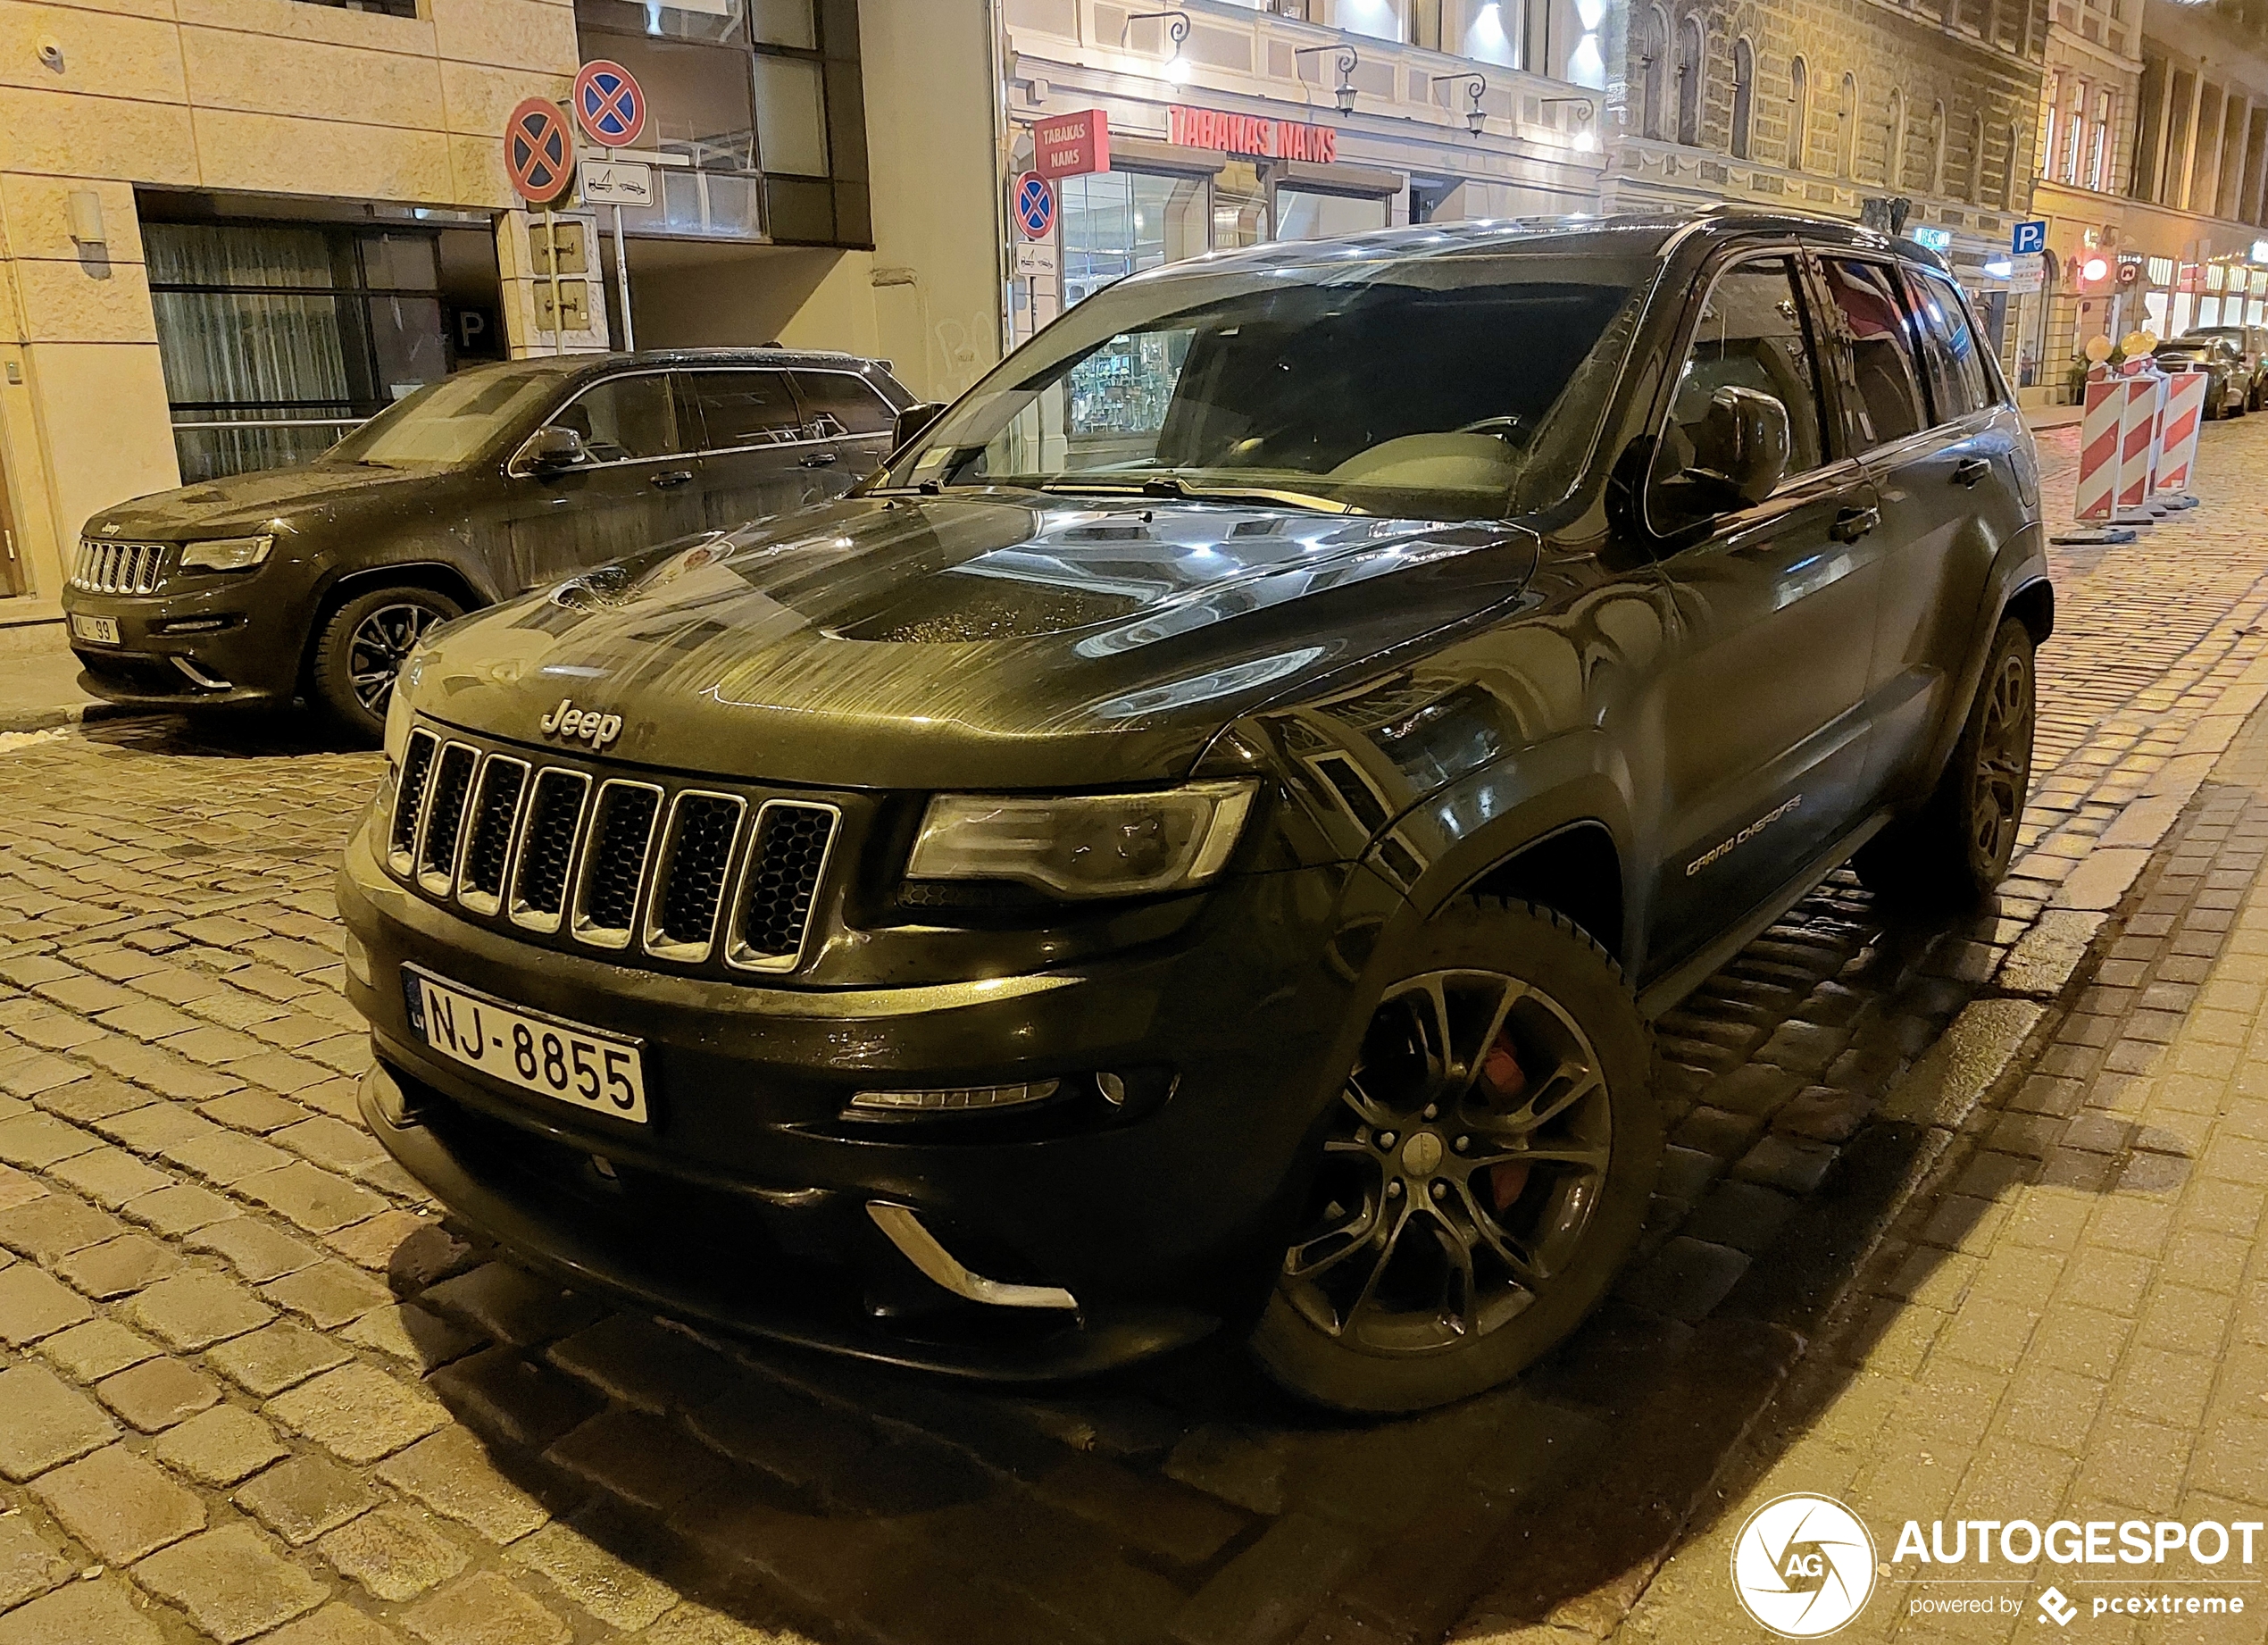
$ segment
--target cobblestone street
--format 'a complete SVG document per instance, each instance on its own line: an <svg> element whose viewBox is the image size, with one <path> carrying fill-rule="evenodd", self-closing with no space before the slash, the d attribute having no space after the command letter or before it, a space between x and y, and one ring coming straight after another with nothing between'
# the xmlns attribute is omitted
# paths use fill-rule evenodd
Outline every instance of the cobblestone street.
<svg viewBox="0 0 2268 1645"><path fill-rule="evenodd" d="M1642 1248L1609 1307L1519 1386L1410 1422L1338 1426L1288 1405L1222 1343L1097 1384L1042 1396L976 1393L940 1381L695 1335L564 1293L452 1232L354 1119L366 1045L341 997L331 872L378 775L378 756L326 749L295 725L126 721L0 742L0 1645L267 1641L278 1645L552 1645L573 1640L1186 1642L1755 1639L1726 1583L1726 1553L1748 1505L1792 1488L1843 1493L1876 1531L1948 1508L2046 1520L2101 1501L2139 1515L2267 1520L2268 1273L2253 1249L2268 1172L2268 905L2248 900L2268 839L2268 737L2239 731L2268 693L2268 418L2207 427L2196 488L2207 504L2122 547L2057 550L2058 631L2044 652L2034 808L1999 906L1957 926L1892 924L1841 874L1659 1025L1673 1143ZM1886 1578L1854 1637L1981 1640L2038 1626L2036 1616L1905 1624L1909 1569ZM2072 430L2041 436L2050 522L2069 517Z"/></svg>

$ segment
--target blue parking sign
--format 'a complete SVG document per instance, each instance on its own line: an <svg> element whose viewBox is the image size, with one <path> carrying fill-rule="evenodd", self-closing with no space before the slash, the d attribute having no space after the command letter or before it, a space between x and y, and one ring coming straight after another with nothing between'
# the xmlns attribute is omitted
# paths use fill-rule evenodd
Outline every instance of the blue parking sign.
<svg viewBox="0 0 2268 1645"><path fill-rule="evenodd" d="M2016 255L2037 254L2044 251L2047 224L2045 220L2018 221L2013 225L2012 240L2012 253Z"/></svg>

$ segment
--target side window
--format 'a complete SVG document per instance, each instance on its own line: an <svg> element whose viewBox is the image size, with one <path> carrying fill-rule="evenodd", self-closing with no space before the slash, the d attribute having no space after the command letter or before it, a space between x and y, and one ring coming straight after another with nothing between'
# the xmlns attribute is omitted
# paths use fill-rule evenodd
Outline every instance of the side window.
<svg viewBox="0 0 2268 1645"><path fill-rule="evenodd" d="M1916 434L1928 422L1906 312L1894 275L1889 264L1831 257L1824 262L1825 282L1835 310L1838 365L1846 385L1846 414L1851 425L1851 449L1861 452Z"/></svg>
<svg viewBox="0 0 2268 1645"><path fill-rule="evenodd" d="M1980 353L1979 345L1954 288L1940 276L1925 272L1909 272L1922 310L1925 354L1930 364L1932 387L1942 422L1954 421L1990 405L1997 398Z"/></svg>
<svg viewBox="0 0 2268 1645"><path fill-rule="evenodd" d="M803 418L785 372L775 370L695 371L688 379L705 430L705 448L712 451L795 441L804 437Z"/></svg>
<svg viewBox="0 0 2268 1645"><path fill-rule="evenodd" d="M677 407L666 372L653 372L603 381L582 393L549 420L551 425L570 428L580 436L594 463L611 463L663 457L686 451L688 443L681 438Z"/></svg>
<svg viewBox="0 0 2268 1645"><path fill-rule="evenodd" d="M1652 478L1656 489L1693 464L1697 433L1718 389L1730 387L1753 390L1777 399L1787 411L1789 428L1789 474L1800 474L1822 466L1825 447L1815 359L1790 261L1783 256L1739 263L1719 276L1709 290L1680 374ZM1681 505L1672 503L1672 514L1685 513Z"/></svg>
<svg viewBox="0 0 2268 1645"><path fill-rule="evenodd" d="M793 372L796 388L808 414L814 422L822 415L831 417L850 436L893 432L896 423L896 412L867 381L851 372L819 371Z"/></svg>

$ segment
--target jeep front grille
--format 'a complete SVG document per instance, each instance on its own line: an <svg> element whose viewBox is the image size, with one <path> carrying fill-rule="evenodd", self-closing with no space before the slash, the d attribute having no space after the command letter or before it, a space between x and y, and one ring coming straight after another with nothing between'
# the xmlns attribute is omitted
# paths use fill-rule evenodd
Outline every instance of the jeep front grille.
<svg viewBox="0 0 2268 1645"><path fill-rule="evenodd" d="M411 735L387 832L388 867L432 898L572 948L639 952L658 961L784 973L799 964L842 815L828 802L727 793L538 763L417 729Z"/></svg>
<svg viewBox="0 0 2268 1645"><path fill-rule="evenodd" d="M121 542L81 538L69 581L73 587L98 593L143 595L154 593L162 586L170 544Z"/></svg>

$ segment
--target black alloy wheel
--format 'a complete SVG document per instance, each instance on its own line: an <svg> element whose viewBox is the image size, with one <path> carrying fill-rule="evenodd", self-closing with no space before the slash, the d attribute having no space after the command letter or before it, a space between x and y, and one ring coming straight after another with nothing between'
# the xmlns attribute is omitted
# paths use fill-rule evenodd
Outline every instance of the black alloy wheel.
<svg viewBox="0 0 2268 1645"><path fill-rule="evenodd" d="M1660 1156L1663 1131L1650 1095L1650 1042L1611 959L1564 917L1530 906L1476 900L1437 919L1424 938L1428 953L1381 991L1349 1071L1316 1131L1320 1159L1253 1346L1264 1368L1295 1392L1322 1404L1364 1412L1414 1409L1475 1393L1513 1374L1563 1337L1601 1296L1636 1235Z"/></svg>
<svg viewBox="0 0 2268 1645"><path fill-rule="evenodd" d="M330 714L347 729L367 739L380 737L396 673L424 636L438 624L461 614L458 603L431 589L413 587L377 589L347 601L331 615L318 643L310 666L313 693Z"/></svg>
<svg viewBox="0 0 2268 1645"><path fill-rule="evenodd" d="M1888 904L1929 908L1972 903L1993 889L2009 871L2028 797L2036 720L2036 664L2033 639L2021 620L2010 616L2001 622L1954 753L1930 799L1921 810L1886 829L1858 853L1853 863L1864 882Z"/></svg>

